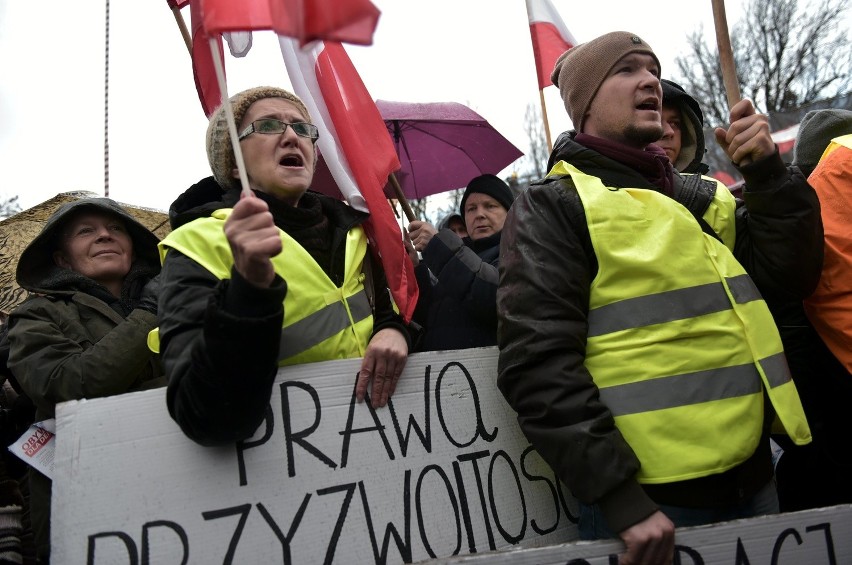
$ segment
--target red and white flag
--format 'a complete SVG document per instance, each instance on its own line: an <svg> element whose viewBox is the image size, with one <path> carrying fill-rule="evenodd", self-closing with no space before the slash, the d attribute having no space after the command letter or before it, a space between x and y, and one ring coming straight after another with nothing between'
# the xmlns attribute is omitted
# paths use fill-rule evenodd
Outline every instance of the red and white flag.
<svg viewBox="0 0 852 565"><path fill-rule="evenodd" d="M218 32L262 30L273 30L279 34L297 39L301 46L316 40L323 40L368 45L372 44L372 38L381 12L368 0L192 0L201 2L204 26L208 33Z"/></svg>
<svg viewBox="0 0 852 565"><path fill-rule="evenodd" d="M192 37L192 68L197 92L205 115L209 118L221 103L222 97L215 71L209 40L210 36L203 26L202 8L199 0L187 0L190 6ZM216 34L219 51L219 55L224 67L224 54L221 35Z"/></svg>
<svg viewBox="0 0 852 565"><path fill-rule="evenodd" d="M191 21L193 74L200 101L205 114L209 117L221 103L221 94L215 72L209 45L209 37L215 37L219 45L220 58L224 67L221 33L257 30L274 30L277 34L297 38L301 46L313 40L328 40L366 45L370 45L381 12L368 0L240 0L166 0L172 10L190 4Z"/></svg>
<svg viewBox="0 0 852 565"><path fill-rule="evenodd" d="M378 110L342 45L331 42L315 42L309 49L301 50L295 40L279 36L282 55L295 92L304 102L321 133L317 144L330 171L345 198L354 207L371 214L364 226L372 248L381 262L395 303L406 322L410 321L418 298L418 289L412 263L404 247L401 230L383 192L389 174L399 169L400 164L390 136Z"/></svg>
<svg viewBox="0 0 852 565"><path fill-rule="evenodd" d="M567 28L550 0L526 0L526 4L540 90L553 84L550 77L557 60L565 51L577 45L577 41Z"/></svg>
<svg viewBox="0 0 852 565"><path fill-rule="evenodd" d="M272 29L278 33L283 57L296 94L302 98L320 132L319 149L342 193L352 206L371 214L364 227L373 251L382 264L392 296L405 322L410 321L419 294L412 263L404 247L401 230L382 190L390 173L399 169L400 164L386 127L374 103L344 49L336 40L370 45L380 12L367 0L190 0L191 5L200 7L201 30L211 37L221 33ZM311 42L311 49L302 52L298 46Z"/></svg>

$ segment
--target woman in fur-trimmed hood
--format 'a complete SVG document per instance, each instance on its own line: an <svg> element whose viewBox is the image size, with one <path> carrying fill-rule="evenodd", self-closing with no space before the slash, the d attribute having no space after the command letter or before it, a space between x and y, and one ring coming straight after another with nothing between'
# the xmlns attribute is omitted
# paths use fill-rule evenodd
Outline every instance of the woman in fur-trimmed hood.
<svg viewBox="0 0 852 565"><path fill-rule="evenodd" d="M36 421L53 418L56 404L64 401L114 395L165 384L158 358L147 349L147 333L157 325L157 300L159 264L156 237L115 202L107 198L87 198L63 205L49 218L42 231L21 254L16 275L18 284L33 294L12 312L9 322L10 351L8 365L23 389L36 405ZM51 481L31 468L30 479L32 523L39 559L48 560Z"/></svg>

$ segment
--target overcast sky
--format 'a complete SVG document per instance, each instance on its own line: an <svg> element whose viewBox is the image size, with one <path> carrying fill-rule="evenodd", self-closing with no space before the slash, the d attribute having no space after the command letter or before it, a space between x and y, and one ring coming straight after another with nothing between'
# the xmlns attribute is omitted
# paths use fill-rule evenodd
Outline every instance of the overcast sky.
<svg viewBox="0 0 852 565"><path fill-rule="evenodd" d="M68 190L104 191L104 83L105 1L0 0L0 197L19 195L23 209ZM376 99L424 102L456 101L472 107L525 153L528 143L523 128L527 104L540 105L524 0L372 0L382 12L372 47L346 47L371 95ZM206 121L195 90L189 55L166 0L111 1L109 68L109 195L118 201L165 210L187 186L210 174L204 149ZM674 58L685 51L686 35L703 23L706 34L714 35L710 0L689 0L689 11L681 0L579 2L575 0L552 0L568 28L581 43L614 29L635 32L652 45L661 60L664 76L674 76ZM270 32L257 32L252 50L244 60L226 55L229 94L261 83L290 88L275 36ZM552 137L571 126L555 87L544 89ZM727 1L728 22L732 26L742 13L741 0ZM677 27L668 23L673 16L683 23ZM183 14L189 26L188 8ZM527 168L519 160L516 169Z"/></svg>

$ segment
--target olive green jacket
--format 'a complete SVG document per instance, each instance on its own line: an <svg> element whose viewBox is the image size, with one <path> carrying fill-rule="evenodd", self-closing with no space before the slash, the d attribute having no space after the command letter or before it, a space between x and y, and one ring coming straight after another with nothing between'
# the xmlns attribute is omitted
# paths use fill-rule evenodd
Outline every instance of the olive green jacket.
<svg viewBox="0 0 852 565"><path fill-rule="evenodd" d="M147 333L157 325L156 315L141 309L134 309L126 319L98 298L80 291L54 291L51 295L31 297L13 312L10 327L10 340L14 345L10 352L9 367L37 407L36 421L54 417L55 405L64 401L113 395L167 384L158 359L149 351L146 343Z"/></svg>

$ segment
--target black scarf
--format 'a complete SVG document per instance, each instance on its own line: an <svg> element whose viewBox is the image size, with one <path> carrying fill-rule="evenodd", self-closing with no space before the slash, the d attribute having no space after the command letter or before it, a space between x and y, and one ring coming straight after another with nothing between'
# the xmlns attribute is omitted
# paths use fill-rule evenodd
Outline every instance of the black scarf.
<svg viewBox="0 0 852 565"><path fill-rule="evenodd" d="M578 132L574 140L578 143L630 168L634 170L652 184L669 197L673 197L674 170L664 150L655 144L651 144L642 150L601 138Z"/></svg>
<svg viewBox="0 0 852 565"><path fill-rule="evenodd" d="M323 211L322 203L317 196L308 192L302 195L296 207L286 204L275 198L258 191L257 195L266 201L273 216L275 224L289 235L303 247L326 273L333 273L331 252L332 240L332 232L328 218Z"/></svg>

